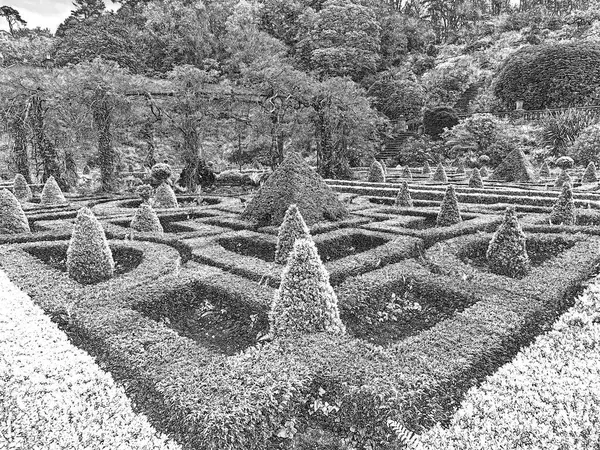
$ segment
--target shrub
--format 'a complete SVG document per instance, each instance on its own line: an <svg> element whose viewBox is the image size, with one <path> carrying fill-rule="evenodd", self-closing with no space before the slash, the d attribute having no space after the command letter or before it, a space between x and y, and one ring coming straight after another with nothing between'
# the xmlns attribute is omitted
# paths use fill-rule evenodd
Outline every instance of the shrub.
<svg viewBox="0 0 600 450"><path fill-rule="evenodd" d="M152 177L159 182L164 182L169 179L172 175L172 169L170 165L165 163L157 163L152 167L151 172Z"/></svg>
<svg viewBox="0 0 600 450"><path fill-rule="evenodd" d="M572 184L572 180L568 172L568 170L564 169L563 169L556 180L554 186L558 188L563 186L565 184Z"/></svg>
<svg viewBox="0 0 600 450"><path fill-rule="evenodd" d="M432 181L439 181L437 182L447 183L448 181L445 169L442 164L443 163L439 162L437 167L432 179L434 180Z"/></svg>
<svg viewBox="0 0 600 450"><path fill-rule="evenodd" d="M453 185L449 185L446 190L444 197L441 204L440 210L437 217L436 224L439 227L454 225L462 221L460 214L455 190Z"/></svg>
<svg viewBox="0 0 600 450"><path fill-rule="evenodd" d="M178 204L177 199L173 190L169 184L164 181L156 190L153 204L154 208L177 208Z"/></svg>
<svg viewBox="0 0 600 450"><path fill-rule="evenodd" d="M302 238L309 239L311 238L309 230L298 209L296 204L291 204L287 211L282 223L279 228L278 236L275 254L275 262L278 264L284 264L287 262L289 255L293 250L295 241Z"/></svg>
<svg viewBox="0 0 600 450"><path fill-rule="evenodd" d="M486 255L490 269L494 273L511 277L520 277L526 275L530 269L530 262L526 247L526 239L521 226L518 221L514 207L510 207L506 209L504 220L494 234L489 244Z"/></svg>
<svg viewBox="0 0 600 450"><path fill-rule="evenodd" d="M557 225L574 225L576 221L575 207L573 197L572 189L570 183L566 182L563 186L562 191L552 209L550 216L550 223Z"/></svg>
<svg viewBox="0 0 600 450"><path fill-rule="evenodd" d="M426 159L423 165L422 172L423 175L427 175L427 176L431 175L431 168L428 161Z"/></svg>
<svg viewBox="0 0 600 450"><path fill-rule="evenodd" d="M147 184L143 184L143 185L137 187L136 189L136 193L144 202L148 202L151 197L152 197L154 190L151 185Z"/></svg>
<svg viewBox="0 0 600 450"><path fill-rule="evenodd" d="M582 177L582 182L585 183L593 183L598 181L598 179L596 171L596 167L593 161L590 161L587 166L585 171Z"/></svg>
<svg viewBox="0 0 600 450"><path fill-rule="evenodd" d="M385 172L382 166L378 161L374 160L370 167L368 175L367 181L372 182L385 182Z"/></svg>
<svg viewBox="0 0 600 450"><path fill-rule="evenodd" d="M596 117L588 111L584 111L573 109L555 114L546 115L540 122L537 140L540 146L550 147L553 156L564 155L569 147L574 143L582 132L596 122Z"/></svg>
<svg viewBox="0 0 600 450"><path fill-rule="evenodd" d="M414 120L419 118L424 102L425 94L423 89L418 83L405 79L395 79L386 77L387 73L383 72L383 77L374 82L369 89L367 95L373 99L373 106L379 111L386 115L389 119L394 120L403 117L407 120Z"/></svg>
<svg viewBox="0 0 600 450"><path fill-rule="evenodd" d="M549 167L547 162L545 160L541 167L539 173L539 178L548 178L551 176Z"/></svg>
<svg viewBox="0 0 600 450"><path fill-rule="evenodd" d="M412 180L413 178L411 171L408 165L403 169L402 176L402 177L408 179L408 180Z"/></svg>
<svg viewBox="0 0 600 450"><path fill-rule="evenodd" d="M502 66L495 80L494 91L495 95L503 101L506 107L512 109L517 100L523 101L525 109L535 109L558 108L584 104L599 86L600 74L600 44L592 42L578 41L570 42L551 43L525 47L511 55Z"/></svg>
<svg viewBox="0 0 600 450"><path fill-rule="evenodd" d="M489 175L488 169L485 167L483 167L480 169L480 173L481 177L488 177Z"/></svg>
<svg viewBox="0 0 600 450"><path fill-rule="evenodd" d="M0 234L14 234L30 232L30 229L27 218L18 200L11 192L6 189L2 189L0 192Z"/></svg>
<svg viewBox="0 0 600 450"><path fill-rule="evenodd" d="M466 171L464 159L460 158L457 164L456 171L457 174L466 174Z"/></svg>
<svg viewBox="0 0 600 450"><path fill-rule="evenodd" d="M482 188L484 187L480 171L478 168L474 168L469 181L469 187L478 188Z"/></svg>
<svg viewBox="0 0 600 450"><path fill-rule="evenodd" d="M579 164L587 164L591 162L598 162L600 154L600 124L594 124L587 127L580 132L577 136L569 150L569 153L576 159Z"/></svg>
<svg viewBox="0 0 600 450"><path fill-rule="evenodd" d="M409 137L402 142L398 151L394 159L396 161L396 165L413 165L424 164L425 160L429 162L434 160L441 155L445 155L445 149L441 140L436 141L427 135L420 135L417 137Z"/></svg>
<svg viewBox="0 0 600 450"><path fill-rule="evenodd" d="M50 176L47 180L42 190L40 199L40 203L44 205L51 205L62 204L66 203L66 200L61 189L53 176Z"/></svg>
<svg viewBox="0 0 600 450"><path fill-rule="evenodd" d="M327 332L334 333L345 333L345 325L340 321L337 297L329 282L329 276L321 261L314 243L308 239L299 239L295 243L287 264L283 272L280 286L274 297L269 316L270 330L273 337L281 337L292 334L301 333Z"/></svg>
<svg viewBox="0 0 600 450"><path fill-rule="evenodd" d="M163 228L157 215L153 208L147 203L142 203L137 210L131 222L130 227L134 230L139 232L158 233L163 233Z"/></svg>
<svg viewBox="0 0 600 450"><path fill-rule="evenodd" d="M86 208L81 208L77 215L77 220L72 234L67 252L67 269L70 277L83 284L90 284L105 280L113 276L114 270L114 262L111 251L105 236L104 230L90 209Z"/></svg>
<svg viewBox="0 0 600 450"><path fill-rule="evenodd" d="M555 164L555 165L561 169L568 169L573 168L574 164L574 162L572 158L567 156L563 156L556 159Z"/></svg>
<svg viewBox="0 0 600 450"><path fill-rule="evenodd" d="M396 207L413 207L413 202L410 193L407 181L403 181L400 187L394 203Z"/></svg>
<svg viewBox="0 0 600 450"><path fill-rule="evenodd" d="M492 175L492 179L497 180L519 182L530 182L535 181L535 177L533 167L521 149L516 149L510 153L494 171Z"/></svg>
<svg viewBox="0 0 600 450"><path fill-rule="evenodd" d="M438 107L433 109L425 109L423 117L423 128L424 132L435 140L439 140L445 129L450 129L459 123L459 119L455 110L450 107Z"/></svg>
<svg viewBox="0 0 600 450"><path fill-rule="evenodd" d="M309 225L322 221L338 221L347 217L348 213L347 209L332 190L318 174L295 152L290 152L276 170L270 175L250 202L242 214L242 219L251 220L262 226L269 225L280 225L290 204L296 204L305 221Z"/></svg>
<svg viewBox="0 0 600 450"><path fill-rule="evenodd" d="M19 201L23 202L27 202L32 199L32 192L25 178L22 174L16 174L13 185L13 192L15 196Z"/></svg>

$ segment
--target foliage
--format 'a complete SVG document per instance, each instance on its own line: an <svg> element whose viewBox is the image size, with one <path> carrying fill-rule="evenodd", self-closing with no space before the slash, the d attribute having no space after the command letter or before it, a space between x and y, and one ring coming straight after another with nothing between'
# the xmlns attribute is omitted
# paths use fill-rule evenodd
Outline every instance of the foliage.
<svg viewBox="0 0 600 450"><path fill-rule="evenodd" d="M456 104L459 99L469 87L478 78L478 69L472 57L468 55L462 55L437 65L432 69L424 74L421 79L424 90L429 95L426 103L429 108L444 106L452 106Z"/></svg>
<svg viewBox="0 0 600 450"><path fill-rule="evenodd" d="M582 177L582 183L594 183L598 181L597 171L595 163L591 160L586 167L586 168Z"/></svg>
<svg viewBox="0 0 600 450"><path fill-rule="evenodd" d="M376 109L384 114L391 120L396 120L402 117L408 121L413 121L420 118L425 98L425 92L419 83L406 79L398 78L394 77L389 74L384 72L369 88L367 95L373 98L373 105Z"/></svg>
<svg viewBox="0 0 600 450"><path fill-rule="evenodd" d="M130 224L131 229L139 232L150 233L163 233L163 228L155 211L147 202L143 202L136 211L136 212Z"/></svg>
<svg viewBox="0 0 600 450"><path fill-rule="evenodd" d="M136 188L136 193L143 201L144 202L148 202L149 200L152 196L154 192L154 190L151 185L148 184L144 184L139 186Z"/></svg>
<svg viewBox="0 0 600 450"><path fill-rule="evenodd" d="M170 185L166 182L162 182L156 190L153 203L152 204L154 208L178 208L178 204L177 199L173 190Z"/></svg>
<svg viewBox="0 0 600 450"><path fill-rule="evenodd" d="M26 233L30 232L29 224L24 212L18 200L11 192L6 189L2 189L0 192L0 234L5 234Z"/></svg>
<svg viewBox="0 0 600 450"><path fill-rule="evenodd" d="M409 165L405 166L402 172L401 177L406 179L411 180L413 179L412 173L409 166L407 166Z"/></svg>
<svg viewBox="0 0 600 450"><path fill-rule="evenodd" d="M456 195L455 189L453 185L449 185L446 190L440 208L436 221L436 226L441 227L449 226L457 224L462 221L459 210L458 201Z"/></svg>
<svg viewBox="0 0 600 450"><path fill-rule="evenodd" d="M299 239L312 239L308 228L298 209L296 204L291 204L287 210L282 223L279 227L275 255L275 262L278 264L286 264L289 256L294 247L294 243Z"/></svg>
<svg viewBox="0 0 600 450"><path fill-rule="evenodd" d="M394 204L397 207L413 207L413 201L410 195L408 184L406 181L402 181L401 185L396 196Z"/></svg>
<svg viewBox="0 0 600 450"><path fill-rule="evenodd" d="M554 187L560 188L564 186L566 184L572 184L572 180L569 174L567 169L562 169L560 173L555 182Z"/></svg>
<svg viewBox="0 0 600 450"><path fill-rule="evenodd" d="M157 181L161 183L167 181L173 174L172 168L169 164L165 163L156 163L151 169L151 176Z"/></svg>
<svg viewBox="0 0 600 450"><path fill-rule="evenodd" d="M489 175L488 170L485 166L480 169L480 173L481 177L488 177Z"/></svg>
<svg viewBox="0 0 600 450"><path fill-rule="evenodd" d="M544 161L540 169L539 174L539 178L549 178L551 175L548 163L547 161Z"/></svg>
<svg viewBox="0 0 600 450"><path fill-rule="evenodd" d="M444 153L441 141L433 141L428 135L422 135L417 137L410 136L401 143L399 151L394 159L396 164L407 165L413 165L436 162Z"/></svg>
<svg viewBox="0 0 600 450"><path fill-rule="evenodd" d="M59 186L54 177L50 176L45 183L41 193L40 200L40 204L44 205L48 205L65 204L66 200Z"/></svg>
<svg viewBox="0 0 600 450"><path fill-rule="evenodd" d="M578 162L576 163L584 165L592 162L600 162L600 124L593 124L583 129L576 137L567 151Z"/></svg>
<svg viewBox="0 0 600 450"><path fill-rule="evenodd" d="M21 202L29 202L32 198L32 192L28 184L23 175L17 174L15 177L13 184L13 192L16 198Z"/></svg>
<svg viewBox="0 0 600 450"><path fill-rule="evenodd" d="M570 157L566 156L563 156L555 160L554 164L558 167L562 169L568 169L573 168L574 164L574 160Z"/></svg>
<svg viewBox="0 0 600 450"><path fill-rule="evenodd" d="M530 262L526 247L526 238L518 221L514 207L510 207L506 209L503 223L499 227L494 234L489 244L486 255L490 269L495 273L515 278L524 276L530 271Z"/></svg>
<svg viewBox="0 0 600 450"><path fill-rule="evenodd" d="M433 175L432 180L435 181L439 182L446 183L448 182L447 175L444 167L442 163L440 161L437 166L436 171Z"/></svg>
<svg viewBox="0 0 600 450"><path fill-rule="evenodd" d="M422 174L425 175L429 176L431 173L431 169L428 161L426 160L425 159L422 170Z"/></svg>
<svg viewBox="0 0 600 450"><path fill-rule="evenodd" d="M276 338L302 333L326 332L337 334L343 334L346 330L339 316L337 297L329 282L329 276L321 261L314 243L309 239L299 239L295 243L286 266L282 274L281 285L275 294L269 315L270 329L271 335Z"/></svg>
<svg viewBox="0 0 600 450"><path fill-rule="evenodd" d="M366 180L370 182L375 182L384 183L386 178L384 169L379 161L374 160L370 166L368 175Z"/></svg>
<svg viewBox="0 0 600 450"><path fill-rule="evenodd" d="M535 175L533 167L521 148L517 148L508 154L501 163L497 166L492 175L492 179L497 180L523 182L530 182L535 181Z"/></svg>
<svg viewBox="0 0 600 450"><path fill-rule="evenodd" d="M540 146L549 146L553 156L559 156L565 154L569 146L573 144L581 132L596 123L597 120L595 116L587 111L583 111L574 109L569 109L558 114L553 114L547 115L541 119L538 138Z"/></svg>
<svg viewBox="0 0 600 450"><path fill-rule="evenodd" d="M565 182L562 187L562 191L552 209L549 219L551 224L560 225L575 225L576 221L575 207L573 197L571 183Z"/></svg>
<svg viewBox="0 0 600 450"><path fill-rule="evenodd" d="M425 110L423 116L423 122L424 132L436 140L440 139L442 134L446 128L450 129L459 123L459 119L454 109L449 107L442 107L444 106Z"/></svg>
<svg viewBox="0 0 600 450"><path fill-rule="evenodd" d="M478 188L483 188L484 186L480 171L478 168L474 168L472 172L471 176L469 180L469 187Z"/></svg>

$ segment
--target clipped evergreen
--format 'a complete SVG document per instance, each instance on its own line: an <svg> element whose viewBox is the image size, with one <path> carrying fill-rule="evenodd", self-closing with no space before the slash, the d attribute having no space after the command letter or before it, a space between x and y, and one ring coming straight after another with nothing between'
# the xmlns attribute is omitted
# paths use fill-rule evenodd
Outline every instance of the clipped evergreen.
<svg viewBox="0 0 600 450"><path fill-rule="evenodd" d="M551 175L548 163L545 160L541 167L539 173L539 178L549 178Z"/></svg>
<svg viewBox="0 0 600 450"><path fill-rule="evenodd" d="M382 166L378 161L374 160L369 169L368 177L367 182L385 182L386 177L385 176L385 172Z"/></svg>
<svg viewBox="0 0 600 450"><path fill-rule="evenodd" d="M257 193L247 205L241 217L255 222L262 226L269 225L279 226L282 222L289 205L296 204L303 218L308 225L323 221L334 221L341 220L347 217L348 213L347 209L337 196L321 177L304 160L300 155L294 152L290 152L279 167L274 171L262 185Z"/></svg>
<svg viewBox="0 0 600 450"><path fill-rule="evenodd" d="M598 181L598 179L594 162L590 161L586 168L586 169L582 177L582 183L593 183Z"/></svg>
<svg viewBox="0 0 600 450"><path fill-rule="evenodd" d="M478 168L474 168L472 172L471 176L469 180L469 187L478 188L483 188L484 186L480 171Z"/></svg>
<svg viewBox="0 0 600 450"><path fill-rule="evenodd" d="M526 239L520 224L519 224L514 207L507 207L503 222L495 232L488 246L486 256L490 270L494 273L511 277L520 277L526 275L530 269L530 260L526 248Z"/></svg>
<svg viewBox="0 0 600 450"><path fill-rule="evenodd" d="M532 182L536 179L533 167L529 160L521 149L515 149L509 153L501 163L494 171L491 177L494 180L498 180L510 182Z"/></svg>
<svg viewBox="0 0 600 450"><path fill-rule="evenodd" d="M173 171L170 165L166 163L156 163L151 169L151 176L159 182L164 182L169 179L172 175Z"/></svg>
<svg viewBox="0 0 600 450"><path fill-rule="evenodd" d="M480 172L481 177L488 177L489 175L488 169L484 166L485 167L481 167Z"/></svg>
<svg viewBox="0 0 600 450"><path fill-rule="evenodd" d="M459 223L462 221L460 214L455 190L453 185L449 185L446 190L437 218L436 223L437 227L450 226Z"/></svg>
<svg viewBox="0 0 600 450"><path fill-rule="evenodd" d="M16 198L21 202L27 202L31 200L33 195L31 190L25 178L22 174L16 174L13 184L13 193Z"/></svg>
<svg viewBox="0 0 600 450"><path fill-rule="evenodd" d="M406 181L403 181L401 185L395 200L395 207L413 207L413 201L410 195L408 184Z"/></svg>
<svg viewBox="0 0 600 450"><path fill-rule="evenodd" d="M285 264L294 246L295 241L298 239L305 238L310 239L311 237L309 230L300 213L296 204L292 204L287 210L282 223L279 228L278 237L275 254L275 262L278 264Z"/></svg>
<svg viewBox="0 0 600 450"><path fill-rule="evenodd" d="M466 170L465 163L463 159L459 159L457 162L456 167L456 174L466 174Z"/></svg>
<svg viewBox="0 0 600 450"><path fill-rule="evenodd" d="M572 184L572 180L567 170L562 168L561 172L557 178L555 182L554 187L561 188L566 184Z"/></svg>
<svg viewBox="0 0 600 450"><path fill-rule="evenodd" d="M412 172L411 171L409 167L410 166L405 166L402 173L402 177L408 180L413 180Z"/></svg>
<svg viewBox="0 0 600 450"><path fill-rule="evenodd" d="M50 176L47 180L42 190L40 199L40 203L44 205L52 205L65 204L66 200L61 189L53 176Z"/></svg>
<svg viewBox="0 0 600 450"><path fill-rule="evenodd" d="M143 202L149 202L149 201L153 194L154 190L151 185L147 184L143 184L141 185L136 187L136 194L141 198Z"/></svg>
<svg viewBox="0 0 600 450"><path fill-rule="evenodd" d="M432 180L438 182L447 183L448 181L447 175L444 167L441 162L437 165L436 171L433 176Z"/></svg>
<svg viewBox="0 0 600 450"><path fill-rule="evenodd" d="M576 221L575 207L573 197L572 189L570 183L565 183L562 188L562 191L554 205L550 214L550 223L557 225L575 225Z"/></svg>
<svg viewBox="0 0 600 450"><path fill-rule="evenodd" d="M30 228L25 214L17 198L7 189L2 189L0 192L0 234L14 234L30 232Z"/></svg>
<svg viewBox="0 0 600 450"><path fill-rule="evenodd" d="M431 168L429 163L426 159L423 165L422 172L423 175L427 175L427 176L431 175Z"/></svg>
<svg viewBox="0 0 600 450"><path fill-rule="evenodd" d="M275 338L300 333L328 332L340 334L345 333L345 327L340 318L339 314L337 297L329 281L329 275L322 263L314 243L311 239L297 239L282 275L280 287L275 293L269 316L271 335Z"/></svg>
<svg viewBox="0 0 600 450"><path fill-rule="evenodd" d="M90 209L84 207L79 210L67 252L67 269L70 277L81 283L86 284L94 283L105 280L113 276L115 266L111 251L105 236L103 228Z"/></svg>
<svg viewBox="0 0 600 450"><path fill-rule="evenodd" d="M158 233L163 233L163 228L157 215L153 208L149 204L144 202L138 208L129 226L134 230L139 232Z"/></svg>
<svg viewBox="0 0 600 450"><path fill-rule="evenodd" d="M91 171L90 166L86 164L83 168L82 173L85 175L89 175Z"/></svg>
<svg viewBox="0 0 600 450"><path fill-rule="evenodd" d="M173 190L169 184L164 181L156 190L153 204L154 208L177 208L178 204L177 199Z"/></svg>

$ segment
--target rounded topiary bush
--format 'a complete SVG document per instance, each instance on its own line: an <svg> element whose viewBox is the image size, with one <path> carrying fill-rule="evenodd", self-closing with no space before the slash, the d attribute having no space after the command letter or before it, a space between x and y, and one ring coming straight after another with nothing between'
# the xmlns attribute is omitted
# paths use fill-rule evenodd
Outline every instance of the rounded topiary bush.
<svg viewBox="0 0 600 450"><path fill-rule="evenodd" d="M582 183L594 183L598 181L597 173L596 170L596 166L593 162L589 162L584 173L582 177Z"/></svg>
<svg viewBox="0 0 600 450"><path fill-rule="evenodd" d="M115 266L111 250L106 239L103 228L90 209L86 208L81 208L78 213L76 221L67 251L67 269L70 277L81 283L86 284L94 283L108 279L113 276Z"/></svg>
<svg viewBox="0 0 600 450"><path fill-rule="evenodd" d="M423 175L427 175L427 176L431 175L431 168L429 163L426 159L423 165L422 172Z"/></svg>
<svg viewBox="0 0 600 450"><path fill-rule="evenodd" d="M570 183L565 183L559 196L556 202L553 206L549 219L551 224L560 225L574 225L576 221L575 207L573 198L572 189Z"/></svg>
<svg viewBox="0 0 600 450"><path fill-rule="evenodd" d="M147 203L142 203L138 208L130 224L130 228L138 232L157 233L163 233L163 228L157 215L153 208Z"/></svg>
<svg viewBox="0 0 600 450"><path fill-rule="evenodd" d="M2 189L0 192L0 234L14 234L30 232L30 228L25 214L18 200L11 192L6 189Z"/></svg>
<svg viewBox="0 0 600 450"><path fill-rule="evenodd" d="M25 178L22 174L16 174L13 185L13 191L14 195L19 201L23 202L27 202L32 199L32 192Z"/></svg>
<svg viewBox="0 0 600 450"><path fill-rule="evenodd" d="M270 327L270 333L275 338L300 333L328 332L333 333L345 333L345 327L340 318L339 314L337 297L329 282L329 275L323 265L317 251L315 244L309 239L298 239L295 244L282 275L281 284L274 297L269 315Z"/></svg>
<svg viewBox="0 0 600 450"><path fill-rule="evenodd" d="M411 171L409 167L410 166L405 166L402 173L402 178L404 178L408 180L413 180L412 172Z"/></svg>
<svg viewBox="0 0 600 450"><path fill-rule="evenodd" d="M450 226L461 222L462 220L459 210L455 189L453 185L449 185L446 190L436 221L436 225L440 227L445 226Z"/></svg>
<svg viewBox="0 0 600 450"><path fill-rule="evenodd" d="M152 196L154 192L154 190L152 186L147 184L139 185L136 189L136 194L145 202L149 202L149 201Z"/></svg>
<svg viewBox="0 0 600 450"><path fill-rule="evenodd" d="M40 199L40 203L44 205L50 205L65 204L66 200L61 189L53 176L50 176L47 180L43 187Z"/></svg>
<svg viewBox="0 0 600 450"><path fill-rule="evenodd" d="M450 107L439 107L432 109L425 109L423 116L423 129L424 133L430 136L434 139L439 139L445 128L450 129L459 123L459 118L455 110Z"/></svg>
<svg viewBox="0 0 600 450"><path fill-rule="evenodd" d="M410 195L408 184L406 181L403 181L400 187L394 203L396 207L413 207L413 201Z"/></svg>
<svg viewBox="0 0 600 450"><path fill-rule="evenodd" d="M579 164L586 164L599 161L600 151L600 124L594 124L587 127L580 132L570 148L570 153Z"/></svg>
<svg viewBox="0 0 600 450"><path fill-rule="evenodd" d="M156 190L154 198L153 206L156 208L177 208L178 204L177 199L173 190L169 184L164 181Z"/></svg>
<svg viewBox="0 0 600 450"><path fill-rule="evenodd" d="M530 269L530 260L526 248L526 239L518 220L514 207L510 207L506 210L503 222L494 234L488 246L486 256L490 270L494 273L511 277L520 277L526 275Z"/></svg>
<svg viewBox="0 0 600 450"><path fill-rule="evenodd" d="M563 169L556 180L554 186L558 188L562 187L566 184L572 184L572 180L567 170Z"/></svg>
<svg viewBox="0 0 600 450"><path fill-rule="evenodd" d="M382 166L378 161L374 160L369 169L368 177L367 182L385 182L385 174L384 170Z"/></svg>
<svg viewBox="0 0 600 450"><path fill-rule="evenodd" d="M474 168L472 172L471 176L469 180L469 187L478 188L483 188L484 186L480 171L478 168Z"/></svg>
<svg viewBox="0 0 600 450"><path fill-rule="evenodd" d="M296 204L292 204L287 210L282 223L279 228L278 237L275 254L275 262L278 264L285 264L294 246L295 241L302 238L311 239L311 235L307 226L298 209Z"/></svg>
<svg viewBox="0 0 600 450"><path fill-rule="evenodd" d="M542 178L549 178L551 175L549 166L546 160L544 162L541 167L539 173L539 177Z"/></svg>
<svg viewBox="0 0 600 450"><path fill-rule="evenodd" d="M172 175L172 169L170 165L166 163L157 163L152 167L151 172L152 177L159 182L163 182L169 179Z"/></svg>
<svg viewBox="0 0 600 450"><path fill-rule="evenodd" d="M432 179L437 182L447 183L448 181L447 175L444 167L441 162L440 162L437 167Z"/></svg>
<svg viewBox="0 0 600 450"><path fill-rule="evenodd" d="M566 169L570 169L574 167L574 162L573 158L567 156L563 156L555 160L555 165L561 169L566 170Z"/></svg>

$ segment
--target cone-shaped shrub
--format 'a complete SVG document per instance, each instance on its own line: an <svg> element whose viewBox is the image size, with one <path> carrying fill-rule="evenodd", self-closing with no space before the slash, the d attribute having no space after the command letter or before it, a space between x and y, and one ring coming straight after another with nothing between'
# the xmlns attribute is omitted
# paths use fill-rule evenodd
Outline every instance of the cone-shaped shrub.
<svg viewBox="0 0 600 450"><path fill-rule="evenodd" d="M396 197L395 202L395 207L413 207L413 203L412 199L410 195L408 184L406 181L403 181Z"/></svg>
<svg viewBox="0 0 600 450"><path fill-rule="evenodd" d="M539 173L539 177L542 178L548 178L551 176L549 167L547 162L545 160L541 167Z"/></svg>
<svg viewBox="0 0 600 450"><path fill-rule="evenodd" d="M573 197L571 185L567 183L563 185L562 191L552 209L550 216L550 223L557 225L574 225L576 221L575 207Z"/></svg>
<svg viewBox="0 0 600 450"><path fill-rule="evenodd" d="M67 269L70 277L81 283L87 284L94 283L111 278L114 272L114 263L111 250L106 239L104 231L100 223L88 208L83 208L79 210L67 252Z"/></svg>
<svg viewBox="0 0 600 450"><path fill-rule="evenodd" d="M345 333L345 327L339 316L338 303L337 297L329 281L329 275L323 265L317 251L315 244L309 239L298 239L295 244L282 275L281 284L274 297L269 316L271 335L275 338L297 333L311 333L318 332Z"/></svg>
<svg viewBox="0 0 600 450"><path fill-rule="evenodd" d="M582 177L582 183L593 183L598 181L598 178L596 172L596 167L594 163L595 162L590 161L586 168L586 169Z"/></svg>
<svg viewBox="0 0 600 450"><path fill-rule="evenodd" d="M173 190L169 184L164 181L156 190L153 204L154 208L177 208L178 204L177 199Z"/></svg>
<svg viewBox="0 0 600 450"><path fill-rule="evenodd" d="M384 170L382 166L378 161L374 160L370 167L368 175L368 182L385 182L385 174Z"/></svg>
<svg viewBox="0 0 600 450"><path fill-rule="evenodd" d="M487 177L489 176L489 172L487 168L485 166L480 169L480 173L481 177Z"/></svg>
<svg viewBox="0 0 600 450"><path fill-rule="evenodd" d="M0 234L13 234L30 232L28 221L22 208L18 200L11 192L6 189L2 189L0 192Z"/></svg>
<svg viewBox="0 0 600 450"><path fill-rule="evenodd" d="M408 180L413 180L413 177L410 169L409 166L405 166L402 173L402 177Z"/></svg>
<svg viewBox="0 0 600 450"><path fill-rule="evenodd" d="M425 161L422 170L422 174L427 176L431 175L431 168L428 161L426 159Z"/></svg>
<svg viewBox="0 0 600 450"><path fill-rule="evenodd" d="M462 221L458 207L458 203L454 186L449 185L446 190L437 218L436 225L439 226L448 226L456 224Z"/></svg>
<svg viewBox="0 0 600 450"><path fill-rule="evenodd" d="M562 187L566 184L572 184L572 180L567 170L562 168L561 172L555 182L554 188L555 187Z"/></svg>
<svg viewBox="0 0 600 450"><path fill-rule="evenodd" d="M275 254L275 262L279 264L285 264L294 247L294 244L297 239L304 238L311 239L310 233L308 228L298 209L296 204L292 204L287 210L282 223L279 228L278 237Z"/></svg>
<svg viewBox="0 0 600 450"><path fill-rule="evenodd" d="M142 184L136 188L136 192L138 196L142 199L143 202L148 202L152 196L154 190L151 185L147 184Z"/></svg>
<svg viewBox="0 0 600 450"><path fill-rule="evenodd" d="M466 172L465 163L463 159L459 159L456 166L456 173L459 174L466 174Z"/></svg>
<svg viewBox="0 0 600 450"><path fill-rule="evenodd" d="M521 149L515 149L507 155L500 165L497 166L492 175L492 179L495 180L519 182L531 182L535 181L535 176L534 169L527 157Z"/></svg>
<svg viewBox="0 0 600 450"><path fill-rule="evenodd" d="M526 239L518 220L514 207L509 207L506 211L503 223L499 227L494 234L488 246L486 256L490 270L494 273L511 277L520 277L526 275L530 269L530 260L526 248Z"/></svg>
<svg viewBox="0 0 600 450"><path fill-rule="evenodd" d="M442 164L441 162L440 162L437 167L432 179L438 182L447 183L448 181L445 169Z"/></svg>
<svg viewBox="0 0 600 450"><path fill-rule="evenodd" d="M470 178L469 181L469 187L478 188L482 188L484 187L483 182L480 171L478 168L474 168Z"/></svg>
<svg viewBox="0 0 600 450"><path fill-rule="evenodd" d="M19 201L23 202L27 202L32 199L32 192L25 178L22 174L16 174L13 185L13 191L14 195Z"/></svg>
<svg viewBox="0 0 600 450"><path fill-rule="evenodd" d="M142 203L137 210L131 222L130 226L134 231L153 233L163 233L163 228L155 211L148 203Z"/></svg>
<svg viewBox="0 0 600 450"><path fill-rule="evenodd" d="M41 204L48 205L64 204L66 201L62 191L59 186L54 177L50 176L47 180L42 190L40 201Z"/></svg>

